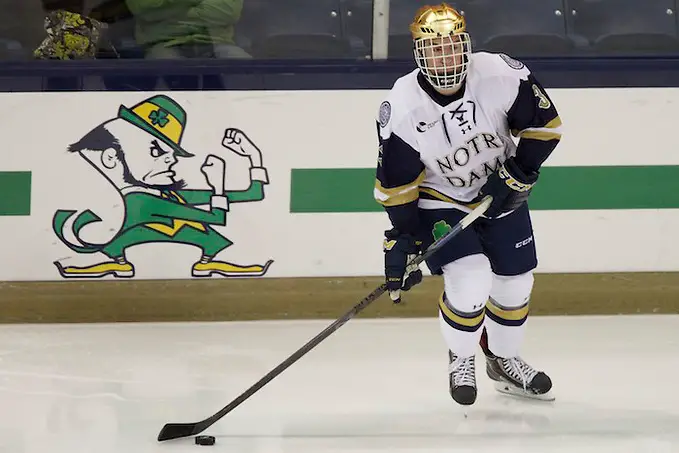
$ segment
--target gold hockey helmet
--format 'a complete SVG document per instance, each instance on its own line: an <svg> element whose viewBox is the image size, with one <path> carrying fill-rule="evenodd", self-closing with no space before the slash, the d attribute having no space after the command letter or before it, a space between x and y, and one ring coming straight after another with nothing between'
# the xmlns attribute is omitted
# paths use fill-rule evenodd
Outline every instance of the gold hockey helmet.
<svg viewBox="0 0 679 453"><path fill-rule="evenodd" d="M427 80L436 88L443 92L452 92L458 89L463 82L467 72L471 53L471 42L470 37L466 30L466 22L464 16L454 8L445 3L433 6L425 5L416 12L414 20L409 29L413 38L413 51L416 63Z"/></svg>

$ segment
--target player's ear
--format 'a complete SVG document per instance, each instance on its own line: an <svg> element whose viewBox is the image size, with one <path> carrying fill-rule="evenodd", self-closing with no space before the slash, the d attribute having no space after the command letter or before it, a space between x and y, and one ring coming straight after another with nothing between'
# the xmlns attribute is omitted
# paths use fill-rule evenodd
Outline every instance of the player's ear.
<svg viewBox="0 0 679 453"><path fill-rule="evenodd" d="M108 148L101 153L101 161L103 166L108 169L114 169L118 162L118 158L117 151L112 148Z"/></svg>

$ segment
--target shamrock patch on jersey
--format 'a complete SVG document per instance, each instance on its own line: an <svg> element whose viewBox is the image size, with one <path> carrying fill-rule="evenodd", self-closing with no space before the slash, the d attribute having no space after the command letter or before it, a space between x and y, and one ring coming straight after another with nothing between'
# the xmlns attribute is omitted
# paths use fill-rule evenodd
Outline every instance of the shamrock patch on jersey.
<svg viewBox="0 0 679 453"><path fill-rule="evenodd" d="M451 225L444 220L440 220L435 223L431 233L436 241L452 230Z"/></svg>

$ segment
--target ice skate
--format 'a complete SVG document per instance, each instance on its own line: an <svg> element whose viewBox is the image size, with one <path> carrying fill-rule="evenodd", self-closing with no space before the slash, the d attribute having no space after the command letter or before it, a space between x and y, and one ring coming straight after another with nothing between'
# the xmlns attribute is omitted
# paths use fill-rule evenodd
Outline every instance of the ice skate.
<svg viewBox="0 0 679 453"><path fill-rule="evenodd" d="M494 356L488 350L484 350L486 357L486 371L490 379L494 381L495 388L498 392L510 395L534 399L549 401L555 400L550 391L552 387L552 381L547 374L541 371L537 371L520 357L504 358Z"/></svg>
<svg viewBox="0 0 679 453"><path fill-rule="evenodd" d="M475 356L465 358L461 358L449 351L449 390L452 397L459 405L471 405L476 401L477 393L475 374Z"/></svg>

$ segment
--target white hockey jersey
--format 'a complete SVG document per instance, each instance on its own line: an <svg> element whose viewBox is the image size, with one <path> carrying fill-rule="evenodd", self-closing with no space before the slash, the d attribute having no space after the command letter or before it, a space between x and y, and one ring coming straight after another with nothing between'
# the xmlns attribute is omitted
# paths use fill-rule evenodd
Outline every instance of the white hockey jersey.
<svg viewBox="0 0 679 453"><path fill-rule="evenodd" d="M479 52L472 55L465 83L457 93L451 96L444 96L434 90L417 69L398 79L380 106L376 120L379 139L379 149L374 198L392 214L396 207L408 205L424 209L457 208L467 212L478 202L477 195L487 178L510 156L515 156L528 170L537 171L561 138L561 120L549 96L524 64L503 54Z"/></svg>

